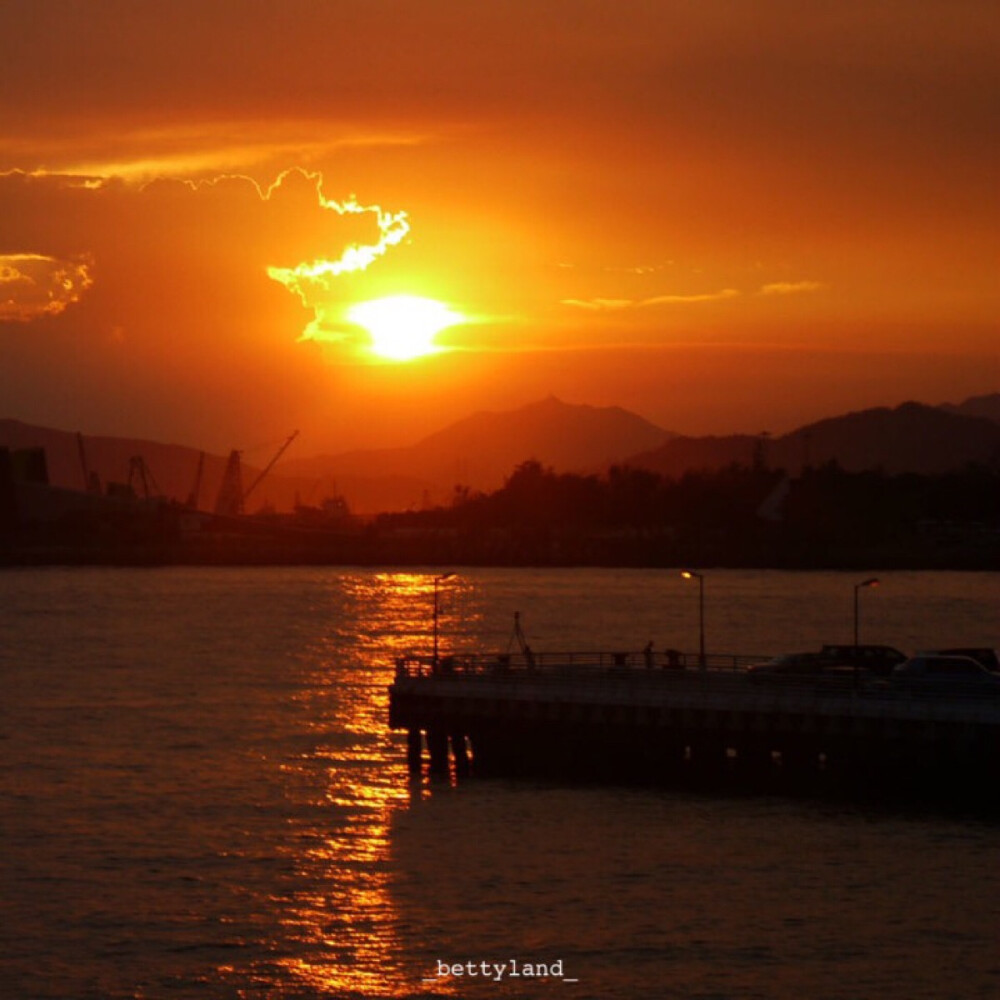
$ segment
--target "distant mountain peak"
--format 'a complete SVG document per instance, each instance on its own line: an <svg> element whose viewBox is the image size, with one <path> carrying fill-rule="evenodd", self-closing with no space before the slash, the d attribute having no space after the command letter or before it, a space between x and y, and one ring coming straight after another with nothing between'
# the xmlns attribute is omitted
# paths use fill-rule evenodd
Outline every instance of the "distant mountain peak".
<svg viewBox="0 0 1000 1000"><path fill-rule="evenodd" d="M960 404L945 403L941 405L940 409L954 414L984 418L1000 423L1000 393L991 393L968 398Z"/></svg>
<svg viewBox="0 0 1000 1000"><path fill-rule="evenodd" d="M411 447L354 452L321 459L286 462L280 470L303 476L335 476L350 500L349 477L405 476L425 484L431 501L444 501L458 484L476 490L497 489L520 463L533 459L562 472L592 472L636 452L654 447L671 436L667 431L620 407L602 407L566 402L553 395L504 411L478 411L426 437Z"/></svg>
<svg viewBox="0 0 1000 1000"><path fill-rule="evenodd" d="M763 439L747 435L674 439L651 451L633 456L629 463L664 474L678 475L692 469L718 468L730 463L749 464L757 461L795 473L807 466L817 467L833 461L849 471L881 469L888 473L908 472L934 474L961 468L969 463L995 465L1000 459L1000 425L986 418L952 411L908 400L894 407L876 407L818 420L777 438Z"/></svg>

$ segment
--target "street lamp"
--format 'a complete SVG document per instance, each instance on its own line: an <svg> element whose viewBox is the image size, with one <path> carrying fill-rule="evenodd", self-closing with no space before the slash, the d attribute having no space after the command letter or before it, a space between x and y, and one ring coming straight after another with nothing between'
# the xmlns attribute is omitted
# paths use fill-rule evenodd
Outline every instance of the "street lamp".
<svg viewBox="0 0 1000 1000"><path fill-rule="evenodd" d="M439 658L438 653L439 649L438 640L439 600L439 585L443 582L453 578L455 574L453 571L434 577L433 584L433 667L437 667Z"/></svg>
<svg viewBox="0 0 1000 1000"><path fill-rule="evenodd" d="M704 669L706 665L705 654L704 604L704 579L703 574L695 571L687 570L683 570L680 575L685 579L697 579L699 586L699 666Z"/></svg>
<svg viewBox="0 0 1000 1000"><path fill-rule="evenodd" d="M857 647L859 643L859 592L862 588L877 587L880 581L876 578L871 578L854 585L853 619L854 625L854 646Z"/></svg>

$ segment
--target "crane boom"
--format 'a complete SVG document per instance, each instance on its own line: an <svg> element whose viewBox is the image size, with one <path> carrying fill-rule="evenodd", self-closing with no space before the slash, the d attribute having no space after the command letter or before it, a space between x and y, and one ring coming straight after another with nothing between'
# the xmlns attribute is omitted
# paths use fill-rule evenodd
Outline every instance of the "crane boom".
<svg viewBox="0 0 1000 1000"><path fill-rule="evenodd" d="M193 487L189 496L186 506L197 511L199 502L204 466L205 452L201 451L199 455Z"/></svg>
<svg viewBox="0 0 1000 1000"><path fill-rule="evenodd" d="M84 489L89 491L90 485L90 480L89 471L87 463L85 446L82 433L78 432L76 436L77 438L78 451L81 467L83 477Z"/></svg>
<svg viewBox="0 0 1000 1000"><path fill-rule="evenodd" d="M243 495L243 501L245 502L253 491L265 477L298 435L299 431L295 430L284 442L270 461L258 475Z"/></svg>
<svg viewBox="0 0 1000 1000"><path fill-rule="evenodd" d="M95 471L91 471L88 465L83 434L77 431L77 440L78 450L84 482L84 488L86 492L97 494L101 494L101 485L99 476Z"/></svg>
<svg viewBox="0 0 1000 1000"><path fill-rule="evenodd" d="M141 487L142 495L146 500L161 493L160 489L151 470L142 455L129 458L129 469L128 486L135 492L137 483Z"/></svg>

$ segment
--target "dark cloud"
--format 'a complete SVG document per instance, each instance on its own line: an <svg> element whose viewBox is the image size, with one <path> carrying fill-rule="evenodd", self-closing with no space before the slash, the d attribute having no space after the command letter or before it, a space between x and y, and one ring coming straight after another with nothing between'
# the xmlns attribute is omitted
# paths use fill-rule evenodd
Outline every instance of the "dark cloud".
<svg viewBox="0 0 1000 1000"><path fill-rule="evenodd" d="M320 176L291 170L264 190L245 176L198 183L164 179L139 187L117 181L59 176L33 176L17 172L0 176L0 213L6 221L0 240L0 263L6 261L3 280L6 316L24 319L40 308L38 280L45 269L52 285L71 283L45 312L55 314L72 302L97 326L125 328L140 334L147 325L158 326L163 319L192 332L211 324L219 339L259 324L259 317L275 294L268 268L292 269L315 261L338 261L347 251L370 261L361 251L368 248L381 255L386 213L348 199L341 202L325 198ZM69 260L85 260L71 277Z"/></svg>
<svg viewBox="0 0 1000 1000"><path fill-rule="evenodd" d="M982 150L998 82L996 52L1000 26L991 5L973 1L895 0L874 6L857 0L804 6L797 0L713 3L568 0L471 5L463 0L378 0L368 3L310 0L251 5L239 0L179 0L138 4L124 0L8 0L0 12L0 124L9 144L18 136L48 142L60 134L78 141L109 125L117 130L195 122L295 120L350 130L360 122L543 121L566 130L638 126L665 140L691 134L798 148L858 143L887 154L917 148L934 151L935 137Z"/></svg>

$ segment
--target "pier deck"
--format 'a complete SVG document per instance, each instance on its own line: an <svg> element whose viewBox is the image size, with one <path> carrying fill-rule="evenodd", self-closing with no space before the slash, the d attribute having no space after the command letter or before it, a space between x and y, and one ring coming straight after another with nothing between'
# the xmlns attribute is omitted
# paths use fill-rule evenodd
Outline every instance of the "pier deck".
<svg viewBox="0 0 1000 1000"><path fill-rule="evenodd" d="M763 657L727 656L698 657L690 654L576 653L572 654L467 656L400 659L390 693L390 726L407 730L410 769L421 770L425 741L433 773L447 773L452 764L458 774L561 774L630 780L664 780L683 772L727 772L752 778L777 771L807 776L813 771L949 782L959 775L980 781L1000 775L1000 698L981 692L913 692L848 671L769 683L753 683L745 667Z"/></svg>

